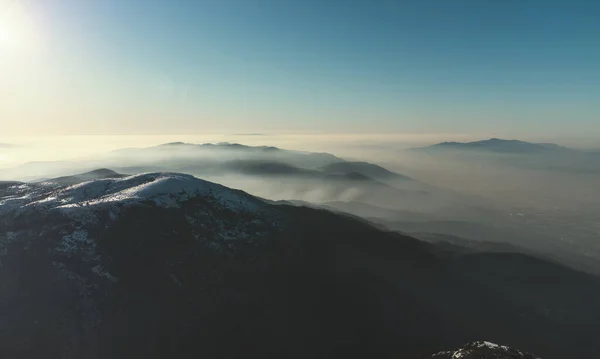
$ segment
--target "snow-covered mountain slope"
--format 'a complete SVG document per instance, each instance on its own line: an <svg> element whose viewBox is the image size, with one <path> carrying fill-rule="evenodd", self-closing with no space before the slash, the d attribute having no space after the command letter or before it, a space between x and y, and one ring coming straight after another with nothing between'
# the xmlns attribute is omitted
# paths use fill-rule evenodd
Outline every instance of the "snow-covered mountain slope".
<svg viewBox="0 0 600 359"><path fill-rule="evenodd" d="M54 182L0 184L0 357L84 359L194 357L219 358L260 357L308 358L327 357L415 357L479 338L487 338L556 359L568 357L594 358L600 354L594 334L600 314L600 284L597 278L523 255L490 254L448 255L434 245L381 229L357 218L312 208L273 204L241 192L186 175L174 173L152 173L119 178L102 178L71 185Z"/></svg>
<svg viewBox="0 0 600 359"><path fill-rule="evenodd" d="M48 209L67 210L76 208L81 209L93 208L99 206L140 204L150 201L162 207L178 207L184 202L196 197L203 197L212 199L218 204L229 209L239 211L252 211L260 208L260 201L240 191L234 191L217 184L201 180L189 175L174 173L150 173L118 178L110 178L89 181L65 187L57 186L51 181L42 182L38 184L22 184L7 188L4 195L0 199L0 204L5 210L14 209L26 210L32 207L36 209Z"/></svg>
<svg viewBox="0 0 600 359"><path fill-rule="evenodd" d="M266 203L256 197L187 175L175 173L148 173L128 177L106 178L83 182L69 186L62 186L60 182L49 180L44 182L7 186L0 194L0 219L7 221L5 234L0 231L0 249L4 243L14 242L18 239L31 239L33 232L51 233L56 237L51 240L50 252L70 256L79 256L82 261L100 261L101 255L98 251L97 242L103 231L107 231L120 220L124 214L140 208L169 209L180 209L185 206L187 226L198 227L200 218L209 217L202 224L205 228L212 225L215 229L212 235L213 239L247 238L257 233L247 232L262 225L262 221L239 222L229 216L222 217L218 214L229 213L243 217L256 216L266 207ZM202 204L202 213L195 212L198 202Z"/></svg>
<svg viewBox="0 0 600 359"><path fill-rule="evenodd" d="M525 353L518 350L505 346L485 341L466 343L463 347L448 351L440 352L424 359L541 359L531 354Z"/></svg>

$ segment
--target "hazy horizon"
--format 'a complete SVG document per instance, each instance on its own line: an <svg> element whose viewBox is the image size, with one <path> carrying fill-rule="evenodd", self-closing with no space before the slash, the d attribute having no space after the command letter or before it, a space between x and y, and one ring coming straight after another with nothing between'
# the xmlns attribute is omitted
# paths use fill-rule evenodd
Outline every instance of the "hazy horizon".
<svg viewBox="0 0 600 359"><path fill-rule="evenodd" d="M372 153L450 141L476 141L494 137L535 142L550 142L574 148L600 148L600 87L594 79L599 78L600 51L596 45L600 27L593 15L599 8L594 2L576 1L576 5L564 7L537 0L525 3L513 1L489 4L470 0L432 5L421 2L284 2L265 0L250 6L246 1L180 1L176 7L169 1L0 0L0 145L0 167L4 168L32 161L61 160L87 156L126 147L141 147L180 141L197 143L229 141L252 145L269 145L296 150L333 152L341 156L375 159Z"/></svg>
<svg viewBox="0 0 600 359"><path fill-rule="evenodd" d="M0 137L0 168L8 168L29 162L74 160L102 154L115 150L134 147L149 147L174 142L192 143L196 144L226 142L255 146L273 146L291 150L317 152L327 152L343 157L377 162L378 158L386 161L397 156L399 151L410 148L430 145L448 141L465 142L485 140L499 136L472 134L431 134L415 133L411 134L393 133L384 134L344 133L339 134L329 133L279 134L257 133L249 134L200 134L170 135L67 135ZM528 139L536 143L553 143L577 149L600 149L600 143L572 140L556 141L546 138ZM507 137L503 139L525 139Z"/></svg>
<svg viewBox="0 0 600 359"><path fill-rule="evenodd" d="M471 138L484 137L555 140L570 145L590 146L600 141L599 73L600 51L596 45L600 27L594 16L600 9L596 2L577 1L568 6L542 1L487 3L464 1L432 4L421 2L285 2L267 0L251 5L245 1L180 1L176 7L169 1L0 0L0 101L1 137L94 134L119 135L241 133L400 133L449 134L444 140L458 140L463 133Z"/></svg>

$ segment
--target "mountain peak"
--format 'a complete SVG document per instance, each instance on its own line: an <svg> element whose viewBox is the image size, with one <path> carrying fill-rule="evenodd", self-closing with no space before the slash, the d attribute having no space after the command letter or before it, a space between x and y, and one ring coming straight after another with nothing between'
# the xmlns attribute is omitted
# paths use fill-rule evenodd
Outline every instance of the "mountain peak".
<svg viewBox="0 0 600 359"><path fill-rule="evenodd" d="M480 143L500 144L527 144L528 142L523 141L514 139L503 139L494 137L487 140L477 141ZM531 144L533 144L534 143L529 143Z"/></svg>
<svg viewBox="0 0 600 359"><path fill-rule="evenodd" d="M105 168L101 168L99 169L93 170L83 174L81 175L99 176L97 177L104 176L102 177L116 176L120 176L120 174L112 170Z"/></svg>
<svg viewBox="0 0 600 359"><path fill-rule="evenodd" d="M568 148L553 144L545 143L535 143L512 139L512 140L496 138L489 138L491 139L469 142L443 142L429 146L415 149L424 151L435 150L443 150L480 151L494 152L513 153L543 153L551 151L564 150L570 150Z"/></svg>
<svg viewBox="0 0 600 359"><path fill-rule="evenodd" d="M180 142L174 142L166 143L158 146L161 147L178 146L182 146L191 145L189 144L184 142Z"/></svg>

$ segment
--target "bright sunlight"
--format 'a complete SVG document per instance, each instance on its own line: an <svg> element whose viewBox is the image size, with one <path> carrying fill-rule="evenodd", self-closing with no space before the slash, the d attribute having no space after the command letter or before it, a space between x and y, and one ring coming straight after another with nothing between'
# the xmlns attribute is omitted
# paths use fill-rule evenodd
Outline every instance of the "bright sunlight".
<svg viewBox="0 0 600 359"><path fill-rule="evenodd" d="M33 21L26 11L27 10L21 1L9 0L0 0L0 50L7 50L14 51L20 49L30 49L34 46L35 34Z"/></svg>

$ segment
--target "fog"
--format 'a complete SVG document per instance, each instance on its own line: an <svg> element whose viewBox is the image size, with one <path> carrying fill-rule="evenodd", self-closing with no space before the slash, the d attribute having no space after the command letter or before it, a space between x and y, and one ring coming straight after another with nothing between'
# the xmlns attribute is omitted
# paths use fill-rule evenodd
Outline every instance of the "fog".
<svg viewBox="0 0 600 359"><path fill-rule="evenodd" d="M600 273L600 193L597 189L600 182L600 165L594 152L569 152L565 155L481 153L466 155L446 152L425 154L410 149L446 140L443 135L297 135L239 134L233 135L179 136L68 136L48 138L4 138L0 147L0 181L39 181L106 168L125 174L156 171L184 172L274 201L284 201L289 204L317 206L362 217L393 230L398 230L428 241L449 241L462 244L478 241L511 244L515 250L546 257L583 270ZM344 171L331 166L342 161L364 161L381 167L350 163ZM459 140L470 141L472 136L465 136Z"/></svg>

